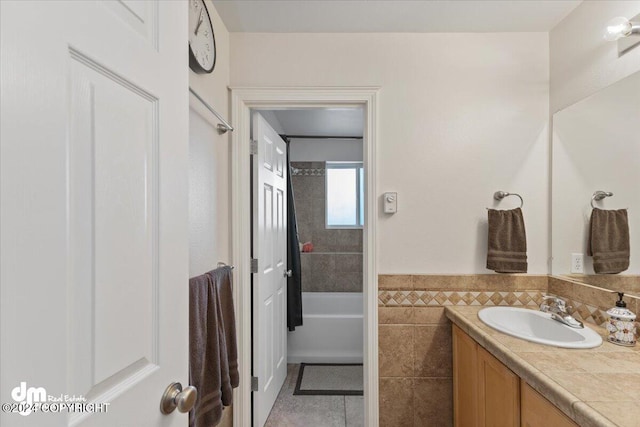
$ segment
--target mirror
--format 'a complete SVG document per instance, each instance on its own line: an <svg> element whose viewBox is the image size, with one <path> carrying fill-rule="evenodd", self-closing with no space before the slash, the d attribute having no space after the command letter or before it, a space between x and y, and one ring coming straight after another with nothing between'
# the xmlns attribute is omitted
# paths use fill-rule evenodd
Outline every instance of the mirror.
<svg viewBox="0 0 640 427"><path fill-rule="evenodd" d="M552 274L613 290L619 290L640 296L640 71L553 115L552 169ZM602 209L628 208L631 253L629 269L619 274L594 274L592 257L587 256L588 229L591 212L591 197L598 190L610 192L614 195L593 204ZM572 254L583 254L583 274L572 273Z"/></svg>

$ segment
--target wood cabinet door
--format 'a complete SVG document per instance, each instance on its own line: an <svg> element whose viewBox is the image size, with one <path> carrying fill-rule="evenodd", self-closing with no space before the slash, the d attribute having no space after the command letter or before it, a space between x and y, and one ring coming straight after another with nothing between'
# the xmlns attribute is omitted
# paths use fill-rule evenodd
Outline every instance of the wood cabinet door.
<svg viewBox="0 0 640 427"><path fill-rule="evenodd" d="M478 427L520 427L520 378L493 356L480 346L477 347L478 355L477 359L478 369Z"/></svg>
<svg viewBox="0 0 640 427"><path fill-rule="evenodd" d="M578 425L569 418L550 402L525 382L521 381L521 427L545 427L549 426L560 427L578 427Z"/></svg>
<svg viewBox="0 0 640 427"><path fill-rule="evenodd" d="M478 344L468 335L457 326L453 325L453 377L454 409L454 425L457 427L477 427L477 403L478 399L477 388L478 371L477 362L477 352Z"/></svg>

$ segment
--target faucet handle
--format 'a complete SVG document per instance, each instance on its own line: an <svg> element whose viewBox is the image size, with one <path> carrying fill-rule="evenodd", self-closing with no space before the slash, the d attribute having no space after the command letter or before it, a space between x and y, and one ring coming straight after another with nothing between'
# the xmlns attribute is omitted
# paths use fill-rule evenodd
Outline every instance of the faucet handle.
<svg viewBox="0 0 640 427"><path fill-rule="evenodd" d="M552 295L545 295L547 296L543 296L543 301L546 301L551 300L553 304L554 303L560 306L565 306L566 302L562 299L556 296Z"/></svg>
<svg viewBox="0 0 640 427"><path fill-rule="evenodd" d="M548 312L553 310L553 311L557 310L559 312L563 313L567 313L568 309L572 308L571 306L567 306L565 301L557 296L549 295L544 296L540 305L540 310L544 312ZM548 304L547 301L551 301Z"/></svg>

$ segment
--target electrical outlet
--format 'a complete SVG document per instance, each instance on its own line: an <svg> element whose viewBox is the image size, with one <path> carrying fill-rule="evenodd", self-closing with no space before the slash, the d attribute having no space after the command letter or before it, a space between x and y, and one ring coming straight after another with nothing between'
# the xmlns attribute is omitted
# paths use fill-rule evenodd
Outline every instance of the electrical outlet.
<svg viewBox="0 0 640 427"><path fill-rule="evenodd" d="M581 253L572 253L571 256L571 265L570 272L573 273L584 273L584 255Z"/></svg>

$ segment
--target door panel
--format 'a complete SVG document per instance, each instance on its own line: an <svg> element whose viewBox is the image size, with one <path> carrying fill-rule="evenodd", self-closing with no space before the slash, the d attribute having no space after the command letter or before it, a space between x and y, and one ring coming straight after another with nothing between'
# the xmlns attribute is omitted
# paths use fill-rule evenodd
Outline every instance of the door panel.
<svg viewBox="0 0 640 427"><path fill-rule="evenodd" d="M478 346L474 340L457 326L453 324L453 387L454 423L455 427L475 427L478 423Z"/></svg>
<svg viewBox="0 0 640 427"><path fill-rule="evenodd" d="M186 424L187 414L162 415L159 410L160 396L171 381L181 381L186 387L188 368L188 245L187 224L188 122L187 3L168 1L1 1L0 9L2 81L1 118L1 274L2 382L0 392L2 402L12 402L11 390L25 381L27 387L43 387L50 396L80 395L89 403L109 403L105 412L0 414L1 425L17 426L115 425L176 426Z"/></svg>
<svg viewBox="0 0 640 427"><path fill-rule="evenodd" d="M158 275L158 142L157 99L77 53L71 57L71 91L69 165L71 258L79 261L73 263L72 293L75 297L70 308L70 322L74 330L70 358L83 369L74 370L71 376L73 385L91 397L101 388L94 388L105 380L123 376L123 372L142 369L158 362L158 332L157 315Z"/></svg>
<svg viewBox="0 0 640 427"><path fill-rule="evenodd" d="M257 141L258 152L253 159L253 201L254 211L253 244L254 258L258 258L258 273L253 275L253 375L259 378L259 390L253 394L253 425L262 427L266 420L286 377L286 279L284 274L286 267L286 238L287 234L286 215L286 147L284 142L259 113L255 113L253 120L253 138Z"/></svg>
<svg viewBox="0 0 640 427"><path fill-rule="evenodd" d="M478 364L478 394L479 398L478 415L478 427L518 427L520 423L520 378L481 346L477 346Z"/></svg>
<svg viewBox="0 0 640 427"><path fill-rule="evenodd" d="M152 1L121 0L117 1L109 0L100 0L103 5L116 15L132 29L138 33L151 46L158 51L158 8L158 2Z"/></svg>

